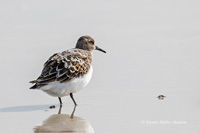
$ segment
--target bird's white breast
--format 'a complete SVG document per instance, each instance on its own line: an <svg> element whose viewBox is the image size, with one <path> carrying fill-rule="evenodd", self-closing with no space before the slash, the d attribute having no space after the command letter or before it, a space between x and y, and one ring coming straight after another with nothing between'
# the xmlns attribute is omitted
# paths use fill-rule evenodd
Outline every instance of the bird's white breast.
<svg viewBox="0 0 200 133"><path fill-rule="evenodd" d="M93 71L93 68L91 64L89 71L87 72L89 73L87 73L81 77L77 78L75 78L71 80L70 81L65 83L61 83L57 81L50 83L49 84L45 86L40 88L42 90L49 94L49 95L57 97L61 97L69 95L71 93L75 93L79 91L88 84L91 79Z"/></svg>

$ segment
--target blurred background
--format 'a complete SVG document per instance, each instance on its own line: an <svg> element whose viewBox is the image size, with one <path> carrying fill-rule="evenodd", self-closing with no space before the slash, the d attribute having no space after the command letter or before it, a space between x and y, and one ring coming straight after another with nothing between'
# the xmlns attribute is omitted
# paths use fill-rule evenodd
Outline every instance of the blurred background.
<svg viewBox="0 0 200 133"><path fill-rule="evenodd" d="M79 37L85 35L89 35L93 37L97 46L107 51L106 55L95 50L94 54L93 62L94 70L93 77L89 85L74 96L78 104L75 115L90 123L95 132L100 133L120 133L124 132L131 133L135 132L140 133L155 133L160 132L167 133L171 132L180 133L200 133L200 118L199 114L200 108L200 81L200 44L200 10L199 6L200 2L196 0L171 0L165 1L155 0L125 1L104 0L98 1L86 0L82 1L52 0L8 0L6 1L0 1L0 56L1 63L0 68L0 87L1 91L0 96L0 123L2 132L33 132L35 127L42 125L43 121L52 115L57 114L58 108L51 110L47 107L51 105L58 107L58 99L47 95L41 91L33 90L29 90L30 85L29 81L37 78L40 74L44 63L52 54L66 50L74 47ZM73 103L69 97L63 97L64 106L62 113L69 114L73 111ZM158 100L157 96L161 94L167 96L162 100ZM169 122L163 125L161 121Z"/></svg>

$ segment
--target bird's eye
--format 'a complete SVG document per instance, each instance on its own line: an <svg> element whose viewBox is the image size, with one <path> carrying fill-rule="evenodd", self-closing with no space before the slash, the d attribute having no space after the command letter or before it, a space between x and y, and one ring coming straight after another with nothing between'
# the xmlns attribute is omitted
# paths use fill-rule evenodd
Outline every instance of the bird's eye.
<svg viewBox="0 0 200 133"><path fill-rule="evenodd" d="M90 43L94 44L94 41L90 41Z"/></svg>

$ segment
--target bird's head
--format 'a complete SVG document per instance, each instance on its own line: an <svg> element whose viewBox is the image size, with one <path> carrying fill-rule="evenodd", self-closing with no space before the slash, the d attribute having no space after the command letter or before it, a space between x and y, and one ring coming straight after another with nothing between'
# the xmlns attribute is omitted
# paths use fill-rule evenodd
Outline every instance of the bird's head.
<svg viewBox="0 0 200 133"><path fill-rule="evenodd" d="M79 38L77 42L76 47L77 48L89 51L98 50L105 53L107 52L105 51L104 50L100 48L95 45L95 42L93 38L89 36L83 36Z"/></svg>

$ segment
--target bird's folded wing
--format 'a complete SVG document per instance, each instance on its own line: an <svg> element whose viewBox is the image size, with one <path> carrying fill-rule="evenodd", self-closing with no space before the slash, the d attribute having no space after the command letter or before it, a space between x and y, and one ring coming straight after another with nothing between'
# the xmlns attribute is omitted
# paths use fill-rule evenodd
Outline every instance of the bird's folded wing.
<svg viewBox="0 0 200 133"><path fill-rule="evenodd" d="M85 56L77 52L75 52L71 50L72 51L65 51L61 53L57 53L53 55L45 62L44 67L40 76L39 76L37 80L31 81L31 83L35 83L39 86L42 86L55 81L59 81L61 83L67 82L77 77L83 76L83 75L87 73L90 67L90 59L87 58L87 56Z"/></svg>

